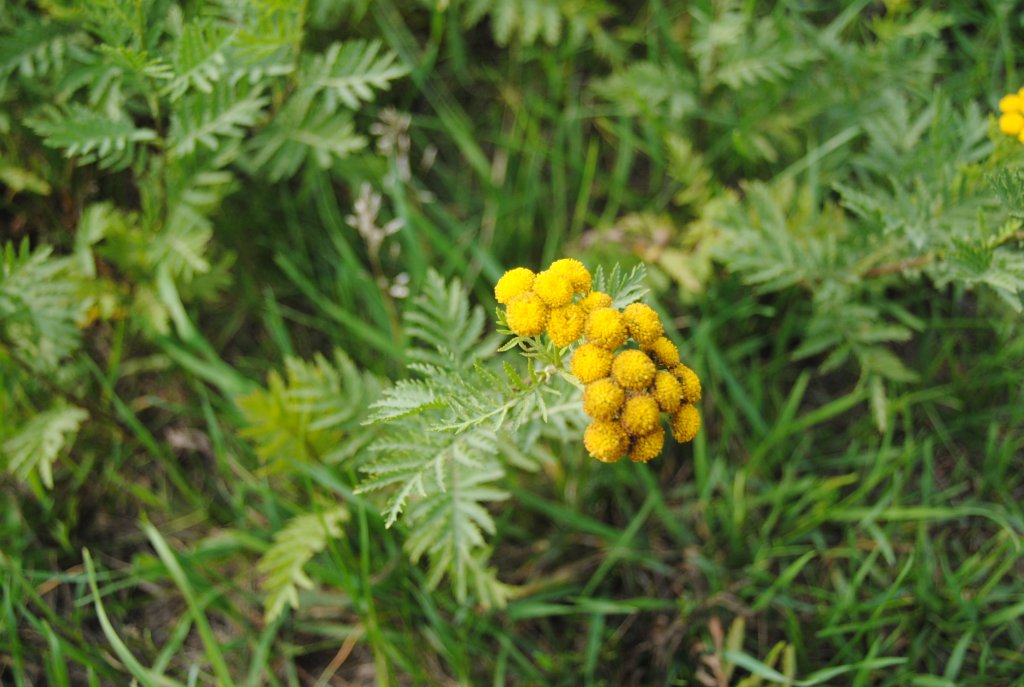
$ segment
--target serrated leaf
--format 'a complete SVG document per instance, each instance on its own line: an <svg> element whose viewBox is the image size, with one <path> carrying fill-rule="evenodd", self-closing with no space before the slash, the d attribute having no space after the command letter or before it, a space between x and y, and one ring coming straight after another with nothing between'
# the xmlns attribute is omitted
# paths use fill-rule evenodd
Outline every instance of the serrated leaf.
<svg viewBox="0 0 1024 687"><path fill-rule="evenodd" d="M97 161L101 168L119 170L127 167L135 160L137 144L156 140L156 131L145 127L138 127L128 118L116 119L74 104L64 113L52 108L43 116L29 122L32 129L42 136L47 146L62 150L67 157L79 157L81 165Z"/></svg>
<svg viewBox="0 0 1024 687"><path fill-rule="evenodd" d="M268 624L274 621L288 605L295 609L299 607L298 588L313 589L313 581L305 574L304 567L314 556L325 548L329 540L338 538L342 535L341 524L349 520L349 513L342 505L326 511L303 514L292 518L285 527L275 534L273 543L257 563L257 571L264 576L260 583L264 596L264 622Z"/></svg>
<svg viewBox="0 0 1024 687"><path fill-rule="evenodd" d="M208 94L212 92L216 84L225 76L227 69L227 53L235 34L226 27L207 21L193 21L184 26L180 37L176 43L173 63L174 71L173 77L163 91L173 102L191 90L196 90Z"/></svg>
<svg viewBox="0 0 1024 687"><path fill-rule="evenodd" d="M343 43L332 43L323 54L315 56L304 68L300 76L301 87L322 95L325 107L330 112L334 112L341 105L356 111L362 102L373 102L376 90L388 90L392 81L405 75L409 70L398 61L396 53L384 49L381 41L351 41Z"/></svg>
<svg viewBox="0 0 1024 687"><path fill-rule="evenodd" d="M72 441L80 426L90 415L84 410L75 406L59 405L54 408L34 415L19 431L3 442L2 447L6 470L21 479L25 479L33 472L37 473L47 488L53 489L53 465L61 453Z"/></svg>
<svg viewBox="0 0 1024 687"><path fill-rule="evenodd" d="M269 98L262 95L260 87L249 90L242 86L232 87L220 83L210 94L197 93L180 99L172 116L169 138L169 152L172 157L180 157L194 153L200 147L213 151L219 147L223 138L238 139L244 137L248 130L261 121L264 115L263 109L269 102Z"/></svg>

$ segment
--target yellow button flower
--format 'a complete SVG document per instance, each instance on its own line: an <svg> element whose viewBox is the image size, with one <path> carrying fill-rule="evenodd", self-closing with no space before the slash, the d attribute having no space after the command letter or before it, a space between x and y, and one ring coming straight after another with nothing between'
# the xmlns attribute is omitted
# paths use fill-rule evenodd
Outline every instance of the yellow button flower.
<svg viewBox="0 0 1024 687"><path fill-rule="evenodd" d="M680 359L678 349L667 337L662 336L655 340L649 347L645 347L654 359L664 367L670 369L680 364Z"/></svg>
<svg viewBox="0 0 1024 687"><path fill-rule="evenodd" d="M648 306L642 303L637 302L629 305L624 309L623 313L630 336L641 346L649 346L664 334L664 328L656 312Z"/></svg>
<svg viewBox="0 0 1024 687"><path fill-rule="evenodd" d="M626 451L629 443L627 435L619 423L608 420L597 420L588 426L584 435L584 445L591 456L601 461L610 463L618 461Z"/></svg>
<svg viewBox="0 0 1024 687"><path fill-rule="evenodd" d="M506 271L496 284L494 290L496 300L501 304L507 304L514 298L524 293L531 291L535 278L535 274L527 268L520 267Z"/></svg>
<svg viewBox="0 0 1024 687"><path fill-rule="evenodd" d="M619 384L625 388L633 390L643 389L650 385L654 379L657 370L654 363L644 352L630 349L620 352L614 359L612 366L612 375Z"/></svg>
<svg viewBox="0 0 1024 687"><path fill-rule="evenodd" d="M1002 115L999 119L999 126L1001 131L1005 134L1013 136L1019 135L1024 129L1024 116L1017 112L1010 112Z"/></svg>
<svg viewBox="0 0 1024 687"><path fill-rule="evenodd" d="M575 350L571 362L571 371L583 384L588 384L601 378L606 377L610 374L613 360L613 355L611 351L592 343L586 343Z"/></svg>
<svg viewBox="0 0 1024 687"><path fill-rule="evenodd" d="M682 402L683 396L683 387L680 381L675 377L673 373L663 370L659 370L656 374L652 394L662 411L668 413L673 413L677 411Z"/></svg>
<svg viewBox="0 0 1024 687"><path fill-rule="evenodd" d="M693 440L698 432L701 425L701 418L699 412L696 407L690 404L685 404L675 414L671 416L671 427L673 435L678 442L685 443Z"/></svg>
<svg viewBox="0 0 1024 687"><path fill-rule="evenodd" d="M563 276L550 270L546 270L537 274L533 284L533 290L549 307L556 308L564 306L572 302L573 296L573 288L571 282Z"/></svg>
<svg viewBox="0 0 1024 687"><path fill-rule="evenodd" d="M583 333L585 323L586 313L577 305L571 303L562 307L552 310L547 325L547 332L552 341L559 347L566 347L579 340Z"/></svg>
<svg viewBox="0 0 1024 687"><path fill-rule="evenodd" d="M588 340L609 350L613 350L624 344L628 335L622 315L616 310L607 307L593 310L589 315L585 327L585 333Z"/></svg>
<svg viewBox="0 0 1024 687"><path fill-rule="evenodd" d="M660 414L658 403L648 394L639 394L627 399L623 406L620 418L623 427L631 436L641 436L652 432L659 426Z"/></svg>
<svg viewBox="0 0 1024 687"><path fill-rule="evenodd" d="M641 436L635 437L630 447L629 454L630 459L635 462L647 462L658 456L661 452L663 448L665 439L665 431L660 424L651 432Z"/></svg>
<svg viewBox="0 0 1024 687"><path fill-rule="evenodd" d="M607 308L611 306L613 302L611 296L605 293L597 291L592 291L580 300L578 304L588 313L599 308Z"/></svg>
<svg viewBox="0 0 1024 687"><path fill-rule="evenodd" d="M672 369L673 375L680 381L682 389L682 399L684 403L693 404L700 400L702 395L702 388L700 380L696 373L692 369L681 363Z"/></svg>
<svg viewBox="0 0 1024 687"><path fill-rule="evenodd" d="M511 331L520 336L536 336L544 332L549 316L549 309L538 295L528 292L517 296L508 303L506 310L507 322Z"/></svg>
<svg viewBox="0 0 1024 687"><path fill-rule="evenodd" d="M580 260L568 258L553 261L549 267L548 271L558 274L569 280L575 293L580 294L587 294L591 289L592 279L590 273Z"/></svg>
<svg viewBox="0 0 1024 687"><path fill-rule="evenodd" d="M586 386L583 396L583 408L587 415L594 419L601 420L609 420L614 418L618 413L625 399L625 391L610 378L602 378Z"/></svg>
<svg viewBox="0 0 1024 687"><path fill-rule="evenodd" d="M999 103L999 110L1004 113L1021 112L1024 108L1024 93L1019 94L1010 94L1003 97Z"/></svg>

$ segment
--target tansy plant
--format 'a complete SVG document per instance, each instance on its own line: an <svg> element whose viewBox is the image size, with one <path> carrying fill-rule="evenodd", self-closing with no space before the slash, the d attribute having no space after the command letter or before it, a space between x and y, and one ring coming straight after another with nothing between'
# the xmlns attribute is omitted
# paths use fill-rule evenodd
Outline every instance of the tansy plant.
<svg viewBox="0 0 1024 687"><path fill-rule="evenodd" d="M1024 87L1017 92L1009 94L1000 99L999 108L1001 115L999 119L999 128L1003 133L1017 138L1024 144Z"/></svg>
<svg viewBox="0 0 1024 687"><path fill-rule="evenodd" d="M637 301L645 293L643 268L589 272L578 260L558 260L540 274L521 267L509 271L496 283L499 333L513 337L503 345L484 334L485 317L480 306L471 308L460 284L430 273L422 294L405 314L404 328L414 342L408 353L409 376L383 392L371 406L367 424L382 427L369 447L372 460L359 466L363 476L357 492L387 494L382 512L389 527L400 520L408 530L404 546L413 560L428 559L431 586L448 576L460 601L472 593L484 606L502 606L514 590L499 581L489 562L488 538L497 528L487 504L509 498L506 468L537 470L551 444L564 443L570 452L582 442L591 456L607 463L628 456L635 461L648 461L660 454L665 441L662 414L679 442L693 440L701 421L694 404L700 397L700 382L692 370L682 364L655 311ZM525 358L525 372L506 359L496 368L494 356L515 349Z"/></svg>
<svg viewBox="0 0 1024 687"><path fill-rule="evenodd" d="M632 302L620 311L609 294L593 289L591 274L579 260L562 258L537 275L523 266L507 271L494 287L498 303L505 305L504 318L509 332L517 337L506 347L519 346L527 356L542 356L548 349L537 337L544 332L557 351L550 363L558 370L564 349L572 346L571 373L578 385L583 385L582 408L591 421L582 439L590 456L604 462L615 462L627 454L634 462L646 462L661 454L666 434L659 419L666 413L673 435L679 443L692 441L700 427L700 413L693 404L701 398L701 384L696 374L680 360L678 349L666 336L662 322L654 310L641 302Z"/></svg>

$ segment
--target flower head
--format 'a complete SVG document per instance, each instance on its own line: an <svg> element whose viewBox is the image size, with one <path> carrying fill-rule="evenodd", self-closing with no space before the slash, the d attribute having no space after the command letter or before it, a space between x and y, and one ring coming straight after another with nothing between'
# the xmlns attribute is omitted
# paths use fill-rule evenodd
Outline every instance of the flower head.
<svg viewBox="0 0 1024 687"><path fill-rule="evenodd" d="M1019 112L1024 109L1024 100L1019 93L1015 93L1004 96L999 102L999 110L1004 113Z"/></svg>
<svg viewBox="0 0 1024 687"><path fill-rule="evenodd" d="M672 374L680 381L682 388L682 399L684 403L693 404L700 400L702 395L702 388L700 380L694 371L682 363L672 368Z"/></svg>
<svg viewBox="0 0 1024 687"><path fill-rule="evenodd" d="M998 121L1000 131L1008 135L1016 137L1024 143L1024 88L1017 93L1006 95L999 101L999 109L1002 114Z"/></svg>
<svg viewBox="0 0 1024 687"><path fill-rule="evenodd" d="M622 315L615 309L606 307L596 309L590 312L585 327L585 333L588 340L609 350L613 350L624 344L628 335Z"/></svg>
<svg viewBox="0 0 1024 687"><path fill-rule="evenodd" d="M517 267L504 273L495 286L494 291L496 300L501 304L507 304L515 297L532 290L535 277L534 273L527 268Z"/></svg>
<svg viewBox="0 0 1024 687"><path fill-rule="evenodd" d="M544 330L549 317L549 309L538 295L528 291L517 296L510 301L506 308L507 323L512 331L519 336L535 336L541 334Z"/></svg>
<svg viewBox="0 0 1024 687"><path fill-rule="evenodd" d="M568 258L553 261L549 267L549 271L557 274L567 279L571 284L574 292L578 294L587 294L591 289L592 280L590 272L586 268L579 260Z"/></svg>
<svg viewBox="0 0 1024 687"><path fill-rule="evenodd" d="M617 462L628 449L628 436L619 423L611 420L597 420L589 425L584 434L584 444L591 456L603 462Z"/></svg>
<svg viewBox="0 0 1024 687"><path fill-rule="evenodd" d="M659 370L656 374L652 394L662 411L668 413L673 413L677 411L682 402L683 396L683 386L673 373L663 370Z"/></svg>
<svg viewBox="0 0 1024 687"><path fill-rule="evenodd" d="M546 270L537 274L533 284L533 290L548 306L555 308L564 306L572 302L573 296L573 290L572 283L564 276L550 270Z"/></svg>
<svg viewBox="0 0 1024 687"><path fill-rule="evenodd" d="M636 302L629 305L624 309L623 314L630 335L640 346L647 346L652 344L664 334L664 328L656 312L652 308L642 303Z"/></svg>
<svg viewBox="0 0 1024 687"><path fill-rule="evenodd" d="M646 388L655 379L656 367L647 354L639 350L632 349L623 351L615 356L612 366L612 375L620 385L627 389L638 390Z"/></svg>
<svg viewBox="0 0 1024 687"><path fill-rule="evenodd" d="M607 293L596 291L592 291L580 300L578 304L588 313L599 308L606 308L611 307L613 300Z"/></svg>
<svg viewBox="0 0 1024 687"><path fill-rule="evenodd" d="M647 434L655 430L659 426L660 414L658 405L654 398L646 394L638 394L627 399L623 406L620 418L623 427L631 436L639 436Z"/></svg>
<svg viewBox="0 0 1024 687"><path fill-rule="evenodd" d="M566 347L577 341L582 336L585 323L585 313L577 304L569 304L552 310L547 325L547 332L552 341L559 347Z"/></svg>
<svg viewBox="0 0 1024 687"><path fill-rule="evenodd" d="M646 347L651 356L664 367L670 369L680 364L680 359L678 349L667 337L661 336L654 341L650 346Z"/></svg>
<svg viewBox="0 0 1024 687"><path fill-rule="evenodd" d="M610 378L602 378L586 386L583 396L583 408L587 415L597 420L609 420L614 418L618 413L625 399L625 391Z"/></svg>
<svg viewBox="0 0 1024 687"><path fill-rule="evenodd" d="M571 363L571 371L582 383L587 384L610 374L613 360L613 355L611 351L592 343L586 343L575 350Z"/></svg>
<svg viewBox="0 0 1024 687"><path fill-rule="evenodd" d="M652 432L634 438L629 451L629 456L632 461L637 462L647 462L658 456L661 452L663 448L665 439L665 430L659 423Z"/></svg>
<svg viewBox="0 0 1024 687"><path fill-rule="evenodd" d="M701 424L701 418L699 412L693 404L684 404L676 413L671 416L670 424L673 435L678 442L683 443L691 441L697 434Z"/></svg>

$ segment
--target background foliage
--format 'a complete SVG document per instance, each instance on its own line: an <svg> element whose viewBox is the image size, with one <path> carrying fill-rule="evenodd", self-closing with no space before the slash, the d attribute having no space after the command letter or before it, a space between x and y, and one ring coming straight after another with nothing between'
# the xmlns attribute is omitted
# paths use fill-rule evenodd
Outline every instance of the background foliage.
<svg viewBox="0 0 1024 687"><path fill-rule="evenodd" d="M1024 147L999 133L992 113L1000 96L1019 88L1020 9L1015 2L841 2L454 0L450 2L218 0L53 0L0 3L0 243L0 682L18 685L138 684L1013 685L1024 675L1024 432L1024 251ZM602 266L645 264L646 270L609 272L609 290L648 294L704 382L704 431L690 447L672 446L652 465L602 465L584 455L576 391L557 374L560 352L500 353L491 286L507 266L539 266L567 254Z"/></svg>

